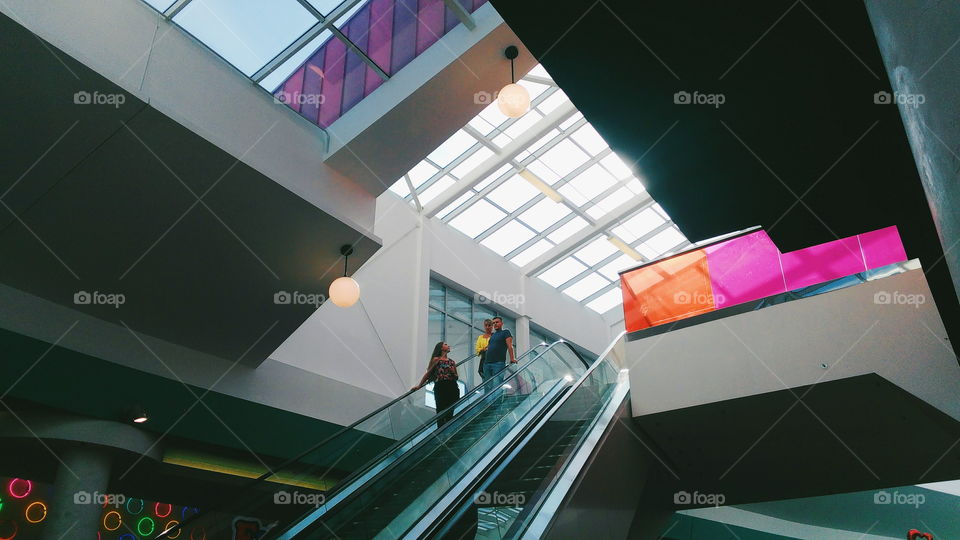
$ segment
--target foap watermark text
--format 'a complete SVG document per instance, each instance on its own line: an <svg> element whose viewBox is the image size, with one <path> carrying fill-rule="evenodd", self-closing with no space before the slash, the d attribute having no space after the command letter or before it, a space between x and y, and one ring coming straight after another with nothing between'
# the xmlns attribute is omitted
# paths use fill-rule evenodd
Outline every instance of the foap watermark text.
<svg viewBox="0 0 960 540"><path fill-rule="evenodd" d="M126 302L125 294L120 293L108 293L97 291L90 292L86 291L79 291L74 294L73 299L75 305L111 305L115 308L118 308Z"/></svg>

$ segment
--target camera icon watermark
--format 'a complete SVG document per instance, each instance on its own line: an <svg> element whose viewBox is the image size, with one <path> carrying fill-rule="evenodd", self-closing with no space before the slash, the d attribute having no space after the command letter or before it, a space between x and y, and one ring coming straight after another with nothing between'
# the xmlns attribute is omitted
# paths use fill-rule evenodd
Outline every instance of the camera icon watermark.
<svg viewBox="0 0 960 540"><path fill-rule="evenodd" d="M895 491L891 493L884 490L874 493L874 504L881 505L904 505L913 506L917 508L925 503L925 495L922 493L902 493Z"/></svg>
<svg viewBox="0 0 960 540"><path fill-rule="evenodd" d="M274 103L285 105L323 105L325 101L325 95L323 94L279 91L274 96Z"/></svg>
<svg viewBox="0 0 960 540"><path fill-rule="evenodd" d="M926 98L924 94L903 93L897 92L892 93L884 91L878 91L873 96L873 100L874 104L883 105L888 105L893 104L917 107L925 103Z"/></svg>
<svg viewBox="0 0 960 540"><path fill-rule="evenodd" d="M77 105L109 105L118 108L124 104L126 100L126 95L122 93L100 93L99 91L89 92L82 90L73 94L73 102Z"/></svg>
<svg viewBox="0 0 960 540"><path fill-rule="evenodd" d="M311 305L318 309L326 300L326 295L319 293L305 293L298 291L289 292L287 291L278 291L273 296L274 305Z"/></svg>
<svg viewBox="0 0 960 540"><path fill-rule="evenodd" d="M717 493L702 493L695 491L692 493L684 491L674 492L673 500L675 505L722 506L725 501L725 495Z"/></svg>
<svg viewBox="0 0 960 540"><path fill-rule="evenodd" d="M522 507L526 501L526 496L522 493L508 493L480 491L474 497L474 504L488 506L503 506Z"/></svg>
<svg viewBox="0 0 960 540"><path fill-rule="evenodd" d="M494 304L506 307L519 307L525 303L525 295L518 293L506 293L498 291L488 292L482 291L474 294L474 303L479 304Z"/></svg>
<svg viewBox="0 0 960 540"><path fill-rule="evenodd" d="M924 294L909 293L902 293L898 291L888 292L890 291L879 291L874 294L874 303L878 305L911 305L918 308L927 301Z"/></svg>
<svg viewBox="0 0 960 540"><path fill-rule="evenodd" d="M475 104L480 105L489 105L494 102L497 98L497 92L493 92L493 93L481 90L475 93L473 99Z"/></svg>
<svg viewBox="0 0 960 540"><path fill-rule="evenodd" d="M325 495L321 493L304 493L297 491L290 492L282 490L274 493L274 504L281 505L310 505L318 508L325 503Z"/></svg>
<svg viewBox="0 0 960 540"><path fill-rule="evenodd" d="M82 490L74 493L73 500L74 504L82 505L93 504L105 507L109 505L116 507L122 506L126 501L125 495L121 494L108 494L96 492L91 493Z"/></svg>
<svg viewBox="0 0 960 540"><path fill-rule="evenodd" d="M99 291L88 292L83 290L76 292L73 296L73 302L77 305L110 305L117 309L126 302L125 294L119 293L103 293Z"/></svg>
<svg viewBox="0 0 960 540"><path fill-rule="evenodd" d="M698 91L689 92L682 90L673 94L673 103L679 105L709 105L718 108L726 102L725 94L719 93L702 93Z"/></svg>
<svg viewBox="0 0 960 540"><path fill-rule="evenodd" d="M722 294L705 293L698 291L689 292L687 291L679 291L673 294L674 304L681 305L689 305L693 304L698 305L710 304L715 306L724 302L725 298Z"/></svg>

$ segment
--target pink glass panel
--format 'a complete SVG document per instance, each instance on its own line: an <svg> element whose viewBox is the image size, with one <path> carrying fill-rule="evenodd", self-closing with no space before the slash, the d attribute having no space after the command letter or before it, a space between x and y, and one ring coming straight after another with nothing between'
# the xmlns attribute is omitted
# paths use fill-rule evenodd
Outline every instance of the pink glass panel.
<svg viewBox="0 0 960 540"><path fill-rule="evenodd" d="M894 263L906 261L907 257L896 226L893 226L859 235L861 247L866 265L870 269L879 268Z"/></svg>
<svg viewBox="0 0 960 540"><path fill-rule="evenodd" d="M787 290L792 290L855 274L866 270L859 244L857 237L849 237L783 254L781 258Z"/></svg>
<svg viewBox="0 0 960 540"><path fill-rule="evenodd" d="M784 283L779 260L780 252L765 231L757 231L746 235L722 242L705 248L715 301L717 309L785 292Z"/></svg>

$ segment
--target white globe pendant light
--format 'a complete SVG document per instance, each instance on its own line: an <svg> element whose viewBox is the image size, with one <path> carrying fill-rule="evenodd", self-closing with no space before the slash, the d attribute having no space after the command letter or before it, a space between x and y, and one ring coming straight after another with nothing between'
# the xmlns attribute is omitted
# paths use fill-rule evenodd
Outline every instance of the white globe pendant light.
<svg viewBox="0 0 960 540"><path fill-rule="evenodd" d="M530 109L530 96L528 90L515 82L514 61L519 55L519 49L515 46L508 46L504 53L505 57L509 59L511 63L511 83L503 87L497 95L497 102L499 110L506 116L512 118L517 118L524 115Z"/></svg>
<svg viewBox="0 0 960 540"><path fill-rule="evenodd" d="M329 288L329 299L336 305L340 307L349 307L355 304L359 300L360 294L360 288L358 283L351 277L347 276L347 262L348 258L353 252L353 248L347 244L341 247L340 252L344 257L344 276L338 278L333 281Z"/></svg>

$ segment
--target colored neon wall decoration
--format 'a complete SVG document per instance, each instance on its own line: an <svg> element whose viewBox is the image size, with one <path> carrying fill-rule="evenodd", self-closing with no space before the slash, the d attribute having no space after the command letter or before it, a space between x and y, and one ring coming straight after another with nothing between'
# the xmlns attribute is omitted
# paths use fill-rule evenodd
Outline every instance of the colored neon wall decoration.
<svg viewBox="0 0 960 540"><path fill-rule="evenodd" d="M764 230L760 230L676 255L620 274L626 330L632 332L696 316L705 313L908 260L896 227L892 226L782 254Z"/></svg>
<svg viewBox="0 0 960 540"><path fill-rule="evenodd" d="M28 496L32 490L32 481L18 478L14 478L9 481L7 488L8 488L8 493L13 497L17 499L22 499Z"/></svg>

